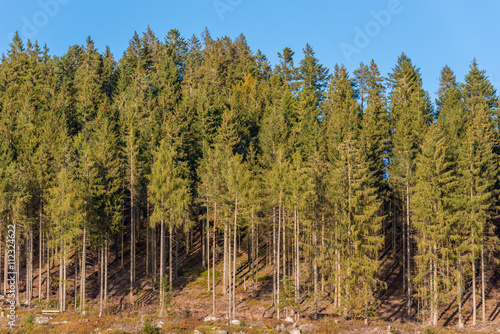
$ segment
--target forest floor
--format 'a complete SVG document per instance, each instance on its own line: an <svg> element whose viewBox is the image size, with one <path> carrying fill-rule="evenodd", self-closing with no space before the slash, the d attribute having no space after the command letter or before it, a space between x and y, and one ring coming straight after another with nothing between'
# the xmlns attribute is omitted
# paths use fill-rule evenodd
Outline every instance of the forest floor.
<svg viewBox="0 0 500 334"><path fill-rule="evenodd" d="M377 318L366 322L362 319L348 320L335 316L332 300L326 297L319 301L319 320L313 320L313 300L307 297L300 306L301 316L298 322L288 322L284 319L292 314L282 310L281 320L276 320L276 311L272 304L272 268L265 257L260 257L254 298L251 294L251 274L248 264L246 252L239 252L238 257L236 300L236 318L242 322L239 326L231 326L226 318L227 298L222 295L222 262L216 266L216 314L219 320L204 322L205 317L212 313L212 294L207 287L207 272L201 266L201 246L195 243L187 256L185 249L180 249L179 268L183 269L174 283L171 297L167 304L168 313L160 318L158 314L158 289L153 289L150 274L146 274L146 253L145 245L139 243L137 251L137 274L132 305L129 295L129 252L125 248L123 268L120 255L116 258L112 252L109 267L109 290L108 299L103 315L99 318L99 297L97 263L89 262L87 268L87 304L85 316L75 308L73 294L74 269L69 267L67 312L53 316L42 316L42 309L57 309L57 278L59 270L56 264L51 270L51 301L32 302L31 307L24 305L17 311L16 328L8 329L6 316L0 317L0 333L196 333L225 333L313 333L500 333L500 281L493 272L489 277L489 291L486 306L487 322L481 323L481 305L477 308L478 325L472 326L471 314L472 309L470 293L466 294L464 308L465 329L457 330L456 315L456 301L449 305L440 314L439 327L428 327L426 319L405 319L406 309L403 286L403 271L389 251L383 255L379 275L388 287L379 293L380 304ZM46 291L46 273L42 271L42 292ZM34 296L38 296L38 275L34 282ZM24 297L25 282L20 281L21 301ZM306 294L310 286L304 286ZM94 257L89 253L89 260ZM21 277L26 274L21 270Z"/></svg>

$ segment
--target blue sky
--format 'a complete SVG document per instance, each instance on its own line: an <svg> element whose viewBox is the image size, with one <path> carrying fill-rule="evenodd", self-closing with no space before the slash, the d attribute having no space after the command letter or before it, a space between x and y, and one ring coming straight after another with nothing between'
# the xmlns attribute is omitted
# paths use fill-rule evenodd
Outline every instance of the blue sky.
<svg viewBox="0 0 500 334"><path fill-rule="evenodd" d="M368 63L373 57L384 76L390 72L401 52L405 52L421 70L425 87L434 98L438 87L438 78L443 65L450 65L461 82L468 71L471 60L476 57L481 68L486 70L496 88L500 88L500 24L498 17L500 10L500 0L467 1L463 0L380 0L336 1L311 0L307 1L215 0L160 1L100 0L0 0L0 53L7 52L13 31L19 30L25 38L37 39L40 44L48 44L52 54L61 55L73 44L84 44L86 37L90 35L101 52L108 44L116 58L120 58L134 32L144 32L149 24L158 37L163 38L171 28L178 29L186 39L195 34L199 36L206 26L213 37L227 35L233 38L243 32L253 52L259 49L269 58L273 65L277 63L277 52L288 46L296 52L295 59L297 63L301 59L303 46L307 43L312 45L320 62L332 70L335 64L344 64L351 73L362 62Z"/></svg>

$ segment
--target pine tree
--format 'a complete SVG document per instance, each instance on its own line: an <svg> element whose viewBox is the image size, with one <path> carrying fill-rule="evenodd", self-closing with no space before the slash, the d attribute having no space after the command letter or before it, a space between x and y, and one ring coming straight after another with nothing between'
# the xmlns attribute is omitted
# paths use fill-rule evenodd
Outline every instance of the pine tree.
<svg viewBox="0 0 500 334"><path fill-rule="evenodd" d="M443 288L452 284L444 274L446 264L454 261L454 250L448 240L453 240L454 226L454 207L453 198L456 185L455 178L455 168L453 157L449 151L446 138L441 124L433 124L428 131L422 144L421 152L417 158L414 192L411 199L414 226L416 234L415 238L417 249L415 257L415 264L417 268L415 278L415 287L418 295L421 300L421 308L429 310L429 317L433 325L437 326L439 314L438 310L442 299ZM423 319L426 313L421 313Z"/></svg>
<svg viewBox="0 0 500 334"><path fill-rule="evenodd" d="M186 177L186 169L181 162L179 158L178 149L179 144L176 139L167 137L162 140L154 155L154 160L149 188L151 199L154 209L151 220L154 224L161 223L161 227L160 268L160 313L163 314L165 293L166 289L164 275L163 271L165 266L164 257L164 230L166 224L170 232L170 240L169 244L172 245L172 229L176 229L182 225L188 217L189 212L188 207L190 203L190 195L188 179ZM170 257L169 266L170 270L169 281L169 289L172 290L173 277L172 248L171 246L169 251Z"/></svg>
<svg viewBox="0 0 500 334"><path fill-rule="evenodd" d="M463 88L463 94L465 102L466 118L464 133L459 150L459 158L460 180L463 185L460 209L462 213L464 228L470 233L466 240L470 250L467 257L471 264L473 302L473 324L476 324L476 311L477 307L476 292L476 262L480 257L482 315L483 321L485 321L485 265L484 254L492 251L496 246L496 237L492 232L490 219L496 200L495 186L498 179L498 158L494 151L499 143L492 115L496 111L492 108L497 99L494 90L483 72L478 70L477 63L473 61L470 71L465 79L466 83Z"/></svg>
<svg viewBox="0 0 500 334"><path fill-rule="evenodd" d="M399 58L396 66L390 76L391 89L390 96L390 115L391 141L392 145L390 159L389 174L392 179L394 191L400 198L403 205L401 210L404 218L402 224L403 228L404 270L404 285L407 292L407 315L411 316L412 303L411 299L412 293L411 277L412 273L411 265L412 261L412 242L411 205L410 201L414 183L415 156L419 153L419 148L428 125L432 120L432 111L428 95L423 89L419 71L404 53Z"/></svg>

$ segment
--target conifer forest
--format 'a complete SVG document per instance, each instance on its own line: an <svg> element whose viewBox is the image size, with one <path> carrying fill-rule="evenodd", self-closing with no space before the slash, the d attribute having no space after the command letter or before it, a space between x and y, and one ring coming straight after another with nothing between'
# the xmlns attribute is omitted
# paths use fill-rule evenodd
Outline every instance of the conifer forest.
<svg viewBox="0 0 500 334"><path fill-rule="evenodd" d="M165 318L182 307L171 300L194 279L206 304L200 316L226 320L245 318L241 300L264 304L264 319L376 319L389 297L399 320L458 328L489 321L500 300L492 294L500 280L499 261L500 120L498 96L487 74L473 58L465 78L457 78L450 67L443 65L435 102L424 88L419 67L404 53L395 59L391 73L380 73L376 63L361 64L350 74L342 64L326 69L308 43L302 50L281 49L278 64L271 64L263 53L251 50L245 38L212 37L207 29L199 36L183 37L175 28L160 38L149 28L143 33L135 33L123 55L113 54L111 49L97 50L90 36L82 45L71 45L63 56L52 55L47 47L15 35L0 65L0 295L8 295L10 266L16 270L16 306L31 310L52 308L61 312L107 314L117 306L121 312L144 305ZM15 226L15 264L10 261L10 227Z"/></svg>

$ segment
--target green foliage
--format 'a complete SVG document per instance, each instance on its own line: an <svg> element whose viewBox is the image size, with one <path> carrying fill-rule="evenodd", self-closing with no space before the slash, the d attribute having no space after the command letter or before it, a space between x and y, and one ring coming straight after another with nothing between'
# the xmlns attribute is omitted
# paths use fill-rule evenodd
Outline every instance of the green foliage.
<svg viewBox="0 0 500 334"><path fill-rule="evenodd" d="M33 313L28 313L26 317L25 323L28 324L32 325L34 324L35 316Z"/></svg>
<svg viewBox="0 0 500 334"><path fill-rule="evenodd" d="M139 231L131 234L130 258L135 259L137 244L163 223L174 235L171 257L195 245L212 256L213 240L191 240L201 228L215 238L215 260L228 259L227 246L241 240L239 252L248 245L249 279L255 272L259 283L280 282L280 307L299 312L301 303L312 296L317 309L319 297L331 294L338 313L347 317L372 317L380 303L376 298L385 285L377 278L382 256L394 256L398 264L404 266L405 292L409 293L409 314L413 311L411 298L418 298L419 311L437 313L454 298L461 297L480 263L491 269L497 262L499 245L493 217L498 214L499 176L499 112L496 90L474 59L463 83L459 83L450 67L442 68L435 112L421 80L420 70L402 53L387 81L382 77L375 62L360 65L351 77L343 64L335 67L331 76L307 43L300 62L294 63L294 50L284 48L273 71L264 54L251 51L244 36L213 38L207 33L187 40L173 28L162 42L149 27L143 34L135 33L122 57L117 62L108 47L101 55L90 36L82 46L74 45L62 57L50 56L47 49L15 36L0 66L0 227L16 223L20 245L30 240L56 251L53 256L69 256L82 249L82 230L87 230L87 250L121 249L120 231ZM170 316L175 308L170 281L163 277L163 305ZM263 260L280 265L280 275L259 274ZM215 269L216 281L223 281L224 273ZM57 277L52 277L52 285L63 286ZM155 331L147 320L144 331ZM21 259L28 267L32 258ZM220 284L214 289L218 301ZM189 308L180 315L189 318ZM320 280L326 291L319 291ZM199 277L208 277L206 270Z"/></svg>
<svg viewBox="0 0 500 334"><path fill-rule="evenodd" d="M151 320L148 318L146 318L144 322L144 324L142 328L142 332L146 334L157 334L159 333L157 329L151 324Z"/></svg>

